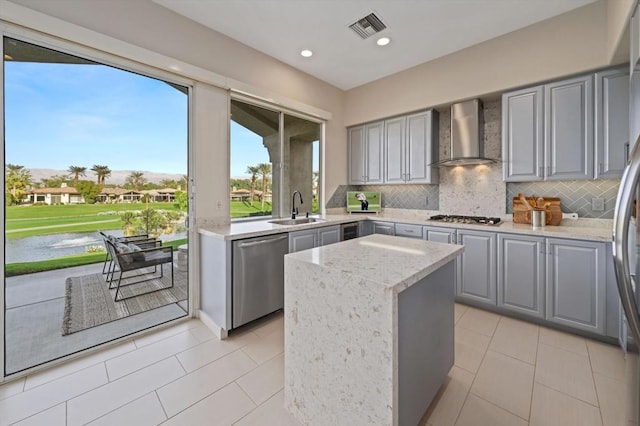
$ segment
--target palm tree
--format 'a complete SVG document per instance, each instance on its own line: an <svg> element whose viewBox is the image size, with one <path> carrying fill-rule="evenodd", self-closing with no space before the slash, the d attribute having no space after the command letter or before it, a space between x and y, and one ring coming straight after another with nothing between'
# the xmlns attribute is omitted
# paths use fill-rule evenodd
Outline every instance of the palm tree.
<svg viewBox="0 0 640 426"><path fill-rule="evenodd" d="M147 183L147 179L143 177L144 173L137 171L132 171L126 179L125 184L131 187L137 191L143 186Z"/></svg>
<svg viewBox="0 0 640 426"><path fill-rule="evenodd" d="M247 166L246 174L247 173L251 174L251 179L250 198L252 204L254 200L254 194L256 185L257 177L257 176L260 172L260 170L258 166ZM264 197L264 192L263 195Z"/></svg>
<svg viewBox="0 0 640 426"><path fill-rule="evenodd" d="M24 166L16 165L7 163L5 167L5 184L9 191L12 197L12 202L15 203L19 202L23 199L27 188L32 184L32 178L29 170L24 168Z"/></svg>
<svg viewBox="0 0 640 426"><path fill-rule="evenodd" d="M268 180L270 175L272 171L272 167L270 163L259 163L257 167L262 177L262 198L261 196L262 205L261 210L264 211L264 205L267 188Z"/></svg>
<svg viewBox="0 0 640 426"><path fill-rule="evenodd" d="M86 176L87 167L75 166L71 165L68 169L69 174L70 172L70 176L73 176L74 186L77 186L78 182L80 176Z"/></svg>
<svg viewBox="0 0 640 426"><path fill-rule="evenodd" d="M104 185L106 178L110 177L111 173L111 171L108 166L99 165L95 165L91 168L91 172L92 171L96 174L97 184L102 185Z"/></svg>

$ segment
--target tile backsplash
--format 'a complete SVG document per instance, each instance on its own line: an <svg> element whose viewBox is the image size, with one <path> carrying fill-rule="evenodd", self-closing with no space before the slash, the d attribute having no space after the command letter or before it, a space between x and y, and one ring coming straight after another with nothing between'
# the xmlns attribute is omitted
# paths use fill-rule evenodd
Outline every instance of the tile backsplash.
<svg viewBox="0 0 640 426"><path fill-rule="evenodd" d="M528 196L534 195L560 198L562 211L566 213L577 213L578 217L612 219L620 180L576 180L574 181L544 182L520 182L507 184L507 212L512 214L512 200L521 192ZM592 211L592 198L604 198L604 211Z"/></svg>
<svg viewBox="0 0 640 426"><path fill-rule="evenodd" d="M618 188L620 180L580 180L570 181L506 183L502 181L502 163L485 166L440 167L440 181L438 185L340 185L326 204L326 208L335 208L346 207L346 192L359 190L378 191L382 193L382 208L389 208L419 210L437 210L447 214L456 214L494 216L501 216L512 213L512 198L521 192L527 195L538 195L561 198L561 204L563 212L573 212L584 218L612 218ZM485 157L499 160L501 156L501 99L484 101L483 111L485 124L484 131ZM449 156L450 143L450 108L439 110L439 150L440 160ZM592 198L604 198L604 211L592 211Z"/></svg>

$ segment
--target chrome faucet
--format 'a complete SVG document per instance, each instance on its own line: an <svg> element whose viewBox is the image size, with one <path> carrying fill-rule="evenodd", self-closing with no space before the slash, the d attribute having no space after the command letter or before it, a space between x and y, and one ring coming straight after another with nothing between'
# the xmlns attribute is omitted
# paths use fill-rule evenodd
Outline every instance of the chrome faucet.
<svg viewBox="0 0 640 426"><path fill-rule="evenodd" d="M300 204L303 204L302 196L300 192L297 190L295 190L292 194L292 208L291 219L296 219L296 215L298 214L298 210L295 205L295 197L296 193L298 194L300 202Z"/></svg>

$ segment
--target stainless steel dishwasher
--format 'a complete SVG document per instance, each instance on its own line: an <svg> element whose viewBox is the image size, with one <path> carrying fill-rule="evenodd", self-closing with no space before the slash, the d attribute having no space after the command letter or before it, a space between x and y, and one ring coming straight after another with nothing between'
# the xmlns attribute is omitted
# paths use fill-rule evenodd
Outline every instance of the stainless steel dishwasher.
<svg viewBox="0 0 640 426"><path fill-rule="evenodd" d="M274 236L266 236L234 241L233 245L232 316L232 327L236 328L251 321L283 308L284 304L284 255L288 253L288 234L279 234Z"/></svg>

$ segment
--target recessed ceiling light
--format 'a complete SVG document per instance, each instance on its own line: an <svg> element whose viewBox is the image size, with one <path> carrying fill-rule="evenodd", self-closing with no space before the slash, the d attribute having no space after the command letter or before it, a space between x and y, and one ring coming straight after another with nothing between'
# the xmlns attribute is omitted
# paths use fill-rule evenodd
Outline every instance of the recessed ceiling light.
<svg viewBox="0 0 640 426"><path fill-rule="evenodd" d="M310 57L314 54L313 53L311 50L305 49L303 50L302 50L300 54L304 57Z"/></svg>
<svg viewBox="0 0 640 426"><path fill-rule="evenodd" d="M389 44L391 40L389 37L381 37L375 42L380 46L385 46Z"/></svg>

